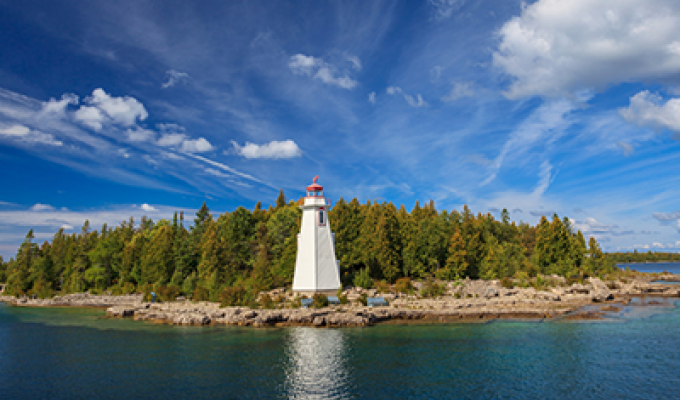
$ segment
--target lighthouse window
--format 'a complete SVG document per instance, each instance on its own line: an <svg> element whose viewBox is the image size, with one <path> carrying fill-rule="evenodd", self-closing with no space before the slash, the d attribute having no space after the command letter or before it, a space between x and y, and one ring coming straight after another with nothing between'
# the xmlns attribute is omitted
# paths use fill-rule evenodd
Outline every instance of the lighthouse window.
<svg viewBox="0 0 680 400"><path fill-rule="evenodd" d="M324 212L325 211L321 210L319 212L319 225L324 225Z"/></svg>

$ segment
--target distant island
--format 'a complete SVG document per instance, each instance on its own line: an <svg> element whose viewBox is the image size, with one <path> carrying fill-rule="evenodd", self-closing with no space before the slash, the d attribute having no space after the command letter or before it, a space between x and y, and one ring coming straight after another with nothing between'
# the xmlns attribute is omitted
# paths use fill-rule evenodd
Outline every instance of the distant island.
<svg viewBox="0 0 680 400"><path fill-rule="evenodd" d="M188 224L182 213L174 215L173 219L156 221L143 217L138 224L131 218L114 228L105 225L97 232L86 220L79 234L66 234L62 229L41 245L36 244L31 230L13 258L0 264L0 282L6 282L4 294L15 296L29 295L42 298L88 291L92 294L110 293L116 295L156 292L158 300L167 301L183 296L198 301L212 301L232 306L252 304L261 292L290 285L292 281L301 213L297 201L287 201L282 189L275 204L265 210L259 202L252 211L242 207L213 217L205 202L196 214L192 224ZM388 202L361 204L356 198L348 202L340 198L329 213L336 244L336 252L341 262L341 278L344 286L370 288L394 284L401 279L435 282L467 279L502 280L526 286L536 284L543 276L556 275L575 282L592 277L606 278L617 273L616 257L607 257L593 237L587 244L581 232L575 231L566 217L561 219L555 214L550 221L544 216L537 225L511 222L508 211L503 209L499 220L491 214L473 214L466 205L462 211L437 211L433 202L421 205L417 202L411 211Z"/></svg>

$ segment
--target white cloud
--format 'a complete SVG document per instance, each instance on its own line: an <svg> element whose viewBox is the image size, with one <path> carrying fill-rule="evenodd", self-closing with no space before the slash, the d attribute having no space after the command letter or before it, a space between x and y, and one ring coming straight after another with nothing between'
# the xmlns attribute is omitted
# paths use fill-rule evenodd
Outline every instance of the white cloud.
<svg viewBox="0 0 680 400"><path fill-rule="evenodd" d="M457 100L466 97L470 97L474 96L474 84L470 82L454 82L452 88L450 92L447 96L442 97L441 101L448 102Z"/></svg>
<svg viewBox="0 0 680 400"><path fill-rule="evenodd" d="M413 96L403 92L402 88L395 86L390 86L386 89L386 93L390 95L402 94L407 103L412 107L425 107L430 105L424 100L419 93L415 98Z"/></svg>
<svg viewBox="0 0 680 400"><path fill-rule="evenodd" d="M662 97L645 90L630 98L630 104L628 108L623 108L619 110L620 113L627 122L640 126L646 126L656 128L666 128L680 133L680 98L673 98L664 103Z"/></svg>
<svg viewBox="0 0 680 400"><path fill-rule="evenodd" d="M512 99L533 95L554 96L568 95L579 89L600 89L613 84L632 81L662 79L676 76L680 68L680 2L673 0L541 0L529 5L523 4L521 15L508 20L500 30L500 46L493 56L494 65L502 69L515 80L504 95Z"/></svg>
<svg viewBox="0 0 680 400"><path fill-rule="evenodd" d="M260 145L248 142L243 146L239 146L236 142L232 141L236 153L250 159L256 158L279 159L286 159L298 157L302 156L302 151L294 141L290 140L283 141L274 141Z"/></svg>
<svg viewBox="0 0 680 400"><path fill-rule="evenodd" d="M149 212L156 212L159 210L146 203L143 203L140 208L144 211Z"/></svg>
<svg viewBox="0 0 680 400"><path fill-rule="evenodd" d="M74 227L72 225L64 224L59 228L66 230L72 230Z"/></svg>
<svg viewBox="0 0 680 400"><path fill-rule="evenodd" d="M433 9L435 19L440 20L445 19L451 17L452 14L457 11L465 4L467 0L427 0Z"/></svg>
<svg viewBox="0 0 680 400"><path fill-rule="evenodd" d="M33 211L39 211L54 210L54 207L50 206L52 205L45 204L37 203L31 207L30 210Z"/></svg>
<svg viewBox="0 0 680 400"><path fill-rule="evenodd" d="M415 99L412 95L404 94L404 97L408 104L412 107L425 107L429 105L428 103L424 101L421 95L419 94L418 94Z"/></svg>
<svg viewBox="0 0 680 400"><path fill-rule="evenodd" d="M371 104L375 105L376 103L376 92L370 92L368 96L368 100Z"/></svg>
<svg viewBox="0 0 680 400"><path fill-rule="evenodd" d="M181 145L181 150L185 152L194 153L207 152L213 150L214 148L209 141L201 137L201 138L190 140L184 140Z"/></svg>
<svg viewBox="0 0 680 400"><path fill-rule="evenodd" d="M361 71L362 69L362 65L360 59L356 56L347 56L347 60L351 63L353 68L358 71Z"/></svg>
<svg viewBox="0 0 680 400"><path fill-rule="evenodd" d="M634 153L634 147L630 144L622 141L618 141L616 144L623 150L625 156L628 156Z"/></svg>
<svg viewBox="0 0 680 400"><path fill-rule="evenodd" d="M126 130L126 135L129 140L133 142L148 142L154 140L156 132L142 128L138 126L133 129Z"/></svg>
<svg viewBox="0 0 680 400"><path fill-rule="evenodd" d="M169 88L175 85L179 82L187 79L190 76L186 73L173 70L167 70L166 75L167 81L160 86L164 89Z"/></svg>
<svg viewBox="0 0 680 400"><path fill-rule="evenodd" d="M74 119L79 122L88 127L96 131L100 131L101 130L106 119L105 115L102 111L95 107L83 106L74 113Z"/></svg>
<svg viewBox="0 0 680 400"><path fill-rule="evenodd" d="M661 222L668 222L678 220L680 220L680 211L677 211L673 213L653 213L652 216L656 219Z"/></svg>
<svg viewBox="0 0 680 400"><path fill-rule="evenodd" d="M142 104L134 98L128 96L120 97L112 97L106 93L103 89L99 88L94 90L91 97L88 97L83 101L90 106L82 106L74 115L75 120L95 130L101 130L105 123L112 123L126 127L130 127L136 124L137 120L143 121L148 117L148 113Z"/></svg>
<svg viewBox="0 0 680 400"><path fill-rule="evenodd" d="M158 145L165 147L175 146L179 145L186 139L187 135L180 133L171 133L167 134L163 134L157 142Z"/></svg>
<svg viewBox="0 0 680 400"><path fill-rule="evenodd" d="M402 89L400 87L390 86L388 88L387 86L386 92L387 94L392 95L403 92L402 91Z"/></svg>
<svg viewBox="0 0 680 400"><path fill-rule="evenodd" d="M65 115L68 105L78 105L78 96L71 94L63 94L61 100L57 100L52 98L47 102L43 103L43 113L50 114L56 114L61 116Z"/></svg>
<svg viewBox="0 0 680 400"><path fill-rule="evenodd" d="M288 65L290 69L294 74L311 76L315 79L318 79L327 84L333 85L350 90L357 86L358 82L354 80L346 73L341 75L335 66L325 62L321 59L301 54L297 54L290 57ZM357 60L351 61L356 70L357 64L361 70L361 64L358 58L354 57Z"/></svg>
<svg viewBox="0 0 680 400"><path fill-rule="evenodd" d="M554 179L551 173L552 171L552 165L548 161L544 161L541 166L539 174L539 181L534 190L533 194L538 197L542 196L548 188Z"/></svg>
<svg viewBox="0 0 680 400"><path fill-rule="evenodd" d="M579 230L585 235L597 235L610 234L619 228L614 224L608 224L602 223L593 218L589 217L582 221L574 221L573 224L574 229Z"/></svg>
<svg viewBox="0 0 680 400"><path fill-rule="evenodd" d="M62 146L63 142L59 141L51 134L43 133L39 131L33 130L23 125L13 125L5 128L0 128L0 135L17 139L29 143L38 143L56 146Z"/></svg>

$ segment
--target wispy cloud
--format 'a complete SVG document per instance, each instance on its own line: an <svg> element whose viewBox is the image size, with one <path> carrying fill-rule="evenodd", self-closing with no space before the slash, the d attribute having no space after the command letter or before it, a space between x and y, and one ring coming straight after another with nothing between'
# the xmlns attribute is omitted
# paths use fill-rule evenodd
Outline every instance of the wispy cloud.
<svg viewBox="0 0 680 400"><path fill-rule="evenodd" d="M350 77L347 73L339 72L338 68L326 62L319 58L302 54L297 54L290 57L288 64L289 68L294 74L311 76L315 79L321 80L322 82L342 88L350 90L357 86L358 82ZM349 59L355 69L360 70L361 64L357 56Z"/></svg>
<svg viewBox="0 0 680 400"><path fill-rule="evenodd" d="M409 106L417 108L422 107L426 107L430 105L422 98L421 94L417 94L415 97L411 95L404 92L400 87L394 86L390 86L386 89L386 93L390 95L402 94L404 98L409 105Z"/></svg>
<svg viewBox="0 0 680 400"><path fill-rule="evenodd" d="M454 82L451 90L449 94L441 98L445 102L450 102L458 100L467 97L472 97L475 93L474 88L474 84L471 82Z"/></svg>
<svg viewBox="0 0 680 400"><path fill-rule="evenodd" d="M175 86L178 82L186 81L189 77L188 73L178 71L174 70L167 70L166 73L166 81L160 86L165 89Z"/></svg>

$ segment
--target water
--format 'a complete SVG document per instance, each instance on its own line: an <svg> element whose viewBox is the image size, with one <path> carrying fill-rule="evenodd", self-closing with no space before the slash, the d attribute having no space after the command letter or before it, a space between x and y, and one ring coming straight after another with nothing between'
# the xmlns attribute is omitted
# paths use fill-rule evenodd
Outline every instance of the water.
<svg viewBox="0 0 680 400"><path fill-rule="evenodd" d="M622 263L616 264L618 268L624 269L628 267L632 270L636 270L639 272L646 272L650 273L661 272L666 271L675 274L680 274L680 262L665 262L661 263Z"/></svg>
<svg viewBox="0 0 680 400"><path fill-rule="evenodd" d="M326 329L303 328L173 327L126 320L102 319L103 311L83 309L47 309L0 306L0 399L164 399L175 398L198 399L471 399L603 399L676 399L680 367L680 310L667 299L664 307L625 307L643 312L619 314L605 322L494 322L482 324L384 325L368 328Z"/></svg>

